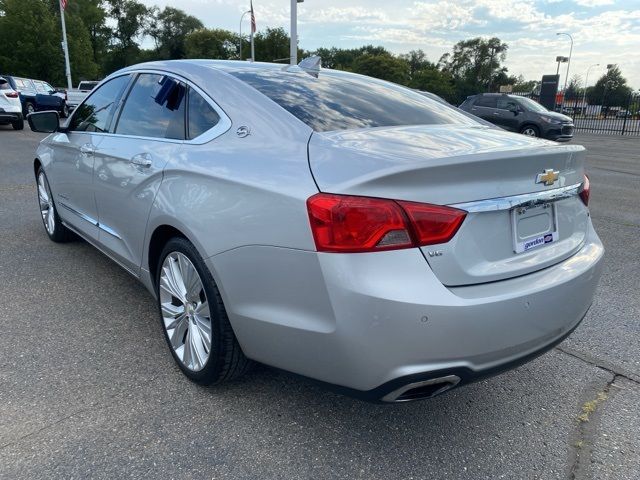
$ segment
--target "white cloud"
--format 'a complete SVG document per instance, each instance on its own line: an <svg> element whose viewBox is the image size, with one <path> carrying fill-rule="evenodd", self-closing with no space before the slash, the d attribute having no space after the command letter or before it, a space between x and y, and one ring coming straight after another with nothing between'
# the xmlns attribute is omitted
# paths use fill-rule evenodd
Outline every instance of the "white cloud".
<svg viewBox="0 0 640 480"><path fill-rule="evenodd" d="M588 7L592 7L601 6L612 5L616 2L613 0L574 0L577 5Z"/></svg>

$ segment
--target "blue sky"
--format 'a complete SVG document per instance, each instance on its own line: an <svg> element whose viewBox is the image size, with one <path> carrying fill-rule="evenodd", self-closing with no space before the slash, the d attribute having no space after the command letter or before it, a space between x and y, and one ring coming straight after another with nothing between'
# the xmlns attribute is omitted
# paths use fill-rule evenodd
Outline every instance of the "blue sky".
<svg viewBox="0 0 640 480"><path fill-rule="evenodd" d="M322 46L350 48L368 44L381 45L395 53L404 53L421 47L434 63L458 41L477 36L497 36L510 45L506 63L510 73L538 80L542 74L556 72L556 55L569 55L569 38L556 36L556 32L570 32L575 40L570 75L579 74L583 81L588 67L598 62L601 66L590 69L589 80L590 85L604 72L606 64L617 63L634 89L640 88L640 0L349 0L305 0L299 7L299 39L301 48L312 49ZM240 14L248 8L249 1L223 0L182 0L178 3L165 0L142 0L149 5L172 5L200 18L206 26L238 30ZM253 0L258 28L282 27L289 31L289 0ZM248 17L243 28L248 31Z"/></svg>

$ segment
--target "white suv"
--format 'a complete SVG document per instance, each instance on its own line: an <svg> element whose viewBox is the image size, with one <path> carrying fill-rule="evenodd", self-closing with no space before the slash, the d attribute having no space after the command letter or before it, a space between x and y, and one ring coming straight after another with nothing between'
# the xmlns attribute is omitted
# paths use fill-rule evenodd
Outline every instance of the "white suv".
<svg viewBox="0 0 640 480"><path fill-rule="evenodd" d="M21 105L19 93L12 89L12 88L6 79L0 76L0 125L11 123L11 124L15 130L22 130L24 127L24 121L22 113L22 105Z"/></svg>

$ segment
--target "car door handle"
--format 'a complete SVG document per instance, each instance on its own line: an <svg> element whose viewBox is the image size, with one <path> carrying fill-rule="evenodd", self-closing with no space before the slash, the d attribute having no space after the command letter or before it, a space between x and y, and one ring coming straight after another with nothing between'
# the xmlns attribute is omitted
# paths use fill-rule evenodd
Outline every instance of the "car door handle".
<svg viewBox="0 0 640 480"><path fill-rule="evenodd" d="M501 112L493 112L493 115L498 115L499 117L500 113Z"/></svg>
<svg viewBox="0 0 640 480"><path fill-rule="evenodd" d="M80 152L83 154L94 154L95 152L95 148L90 144L85 144L80 147Z"/></svg>
<svg viewBox="0 0 640 480"><path fill-rule="evenodd" d="M143 167L147 167L147 168L151 166L153 162L152 157L149 153L140 153L142 154L137 154L132 157L130 161L132 164Z"/></svg>

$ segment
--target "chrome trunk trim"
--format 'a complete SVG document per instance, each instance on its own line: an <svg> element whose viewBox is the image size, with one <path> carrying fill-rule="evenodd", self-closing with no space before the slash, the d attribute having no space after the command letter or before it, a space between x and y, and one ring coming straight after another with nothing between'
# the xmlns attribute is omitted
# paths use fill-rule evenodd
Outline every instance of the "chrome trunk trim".
<svg viewBox="0 0 640 480"><path fill-rule="evenodd" d="M579 183L574 185L548 190L518 195L496 198L448 205L451 207L467 211L471 213L492 211L509 210L518 207L530 206L557 201L579 195L583 187L583 183Z"/></svg>

